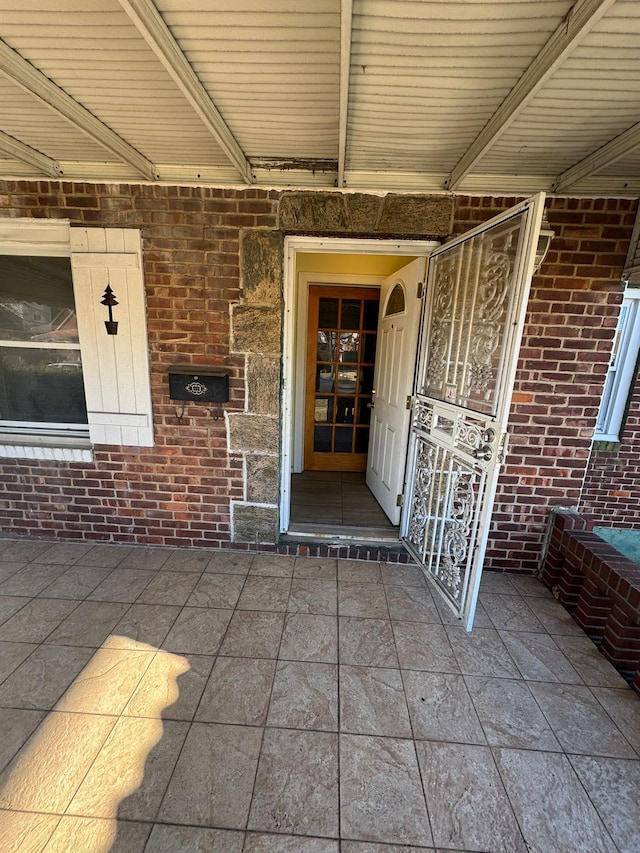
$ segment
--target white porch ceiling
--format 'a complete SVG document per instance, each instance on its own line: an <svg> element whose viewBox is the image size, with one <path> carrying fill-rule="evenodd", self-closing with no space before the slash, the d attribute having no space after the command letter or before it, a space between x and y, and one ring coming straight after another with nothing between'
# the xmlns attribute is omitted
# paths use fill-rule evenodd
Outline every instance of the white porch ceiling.
<svg viewBox="0 0 640 853"><path fill-rule="evenodd" d="M542 190L567 194L640 195L640 0L319 0L19 0L0 0L0 176L105 180L131 180L281 187L344 187L350 190L438 191L524 193Z"/></svg>

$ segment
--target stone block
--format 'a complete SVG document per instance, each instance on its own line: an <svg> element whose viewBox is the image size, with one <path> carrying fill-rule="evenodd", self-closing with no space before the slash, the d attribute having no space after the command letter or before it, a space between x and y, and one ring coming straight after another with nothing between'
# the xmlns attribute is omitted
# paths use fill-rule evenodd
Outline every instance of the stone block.
<svg viewBox="0 0 640 853"><path fill-rule="evenodd" d="M269 453L277 455L279 447L279 420L268 416L239 413L228 414L229 443L230 451L238 453Z"/></svg>
<svg viewBox="0 0 640 853"><path fill-rule="evenodd" d="M389 194L383 199L383 206L377 230L380 233L399 235L446 236L452 232L453 225L454 205L453 197L441 195L410 196Z"/></svg>
<svg viewBox="0 0 640 853"><path fill-rule="evenodd" d="M337 193L317 192L294 192L284 193L279 202L279 227L283 232L323 233L345 232L348 228L348 224L344 199L342 195Z"/></svg>
<svg viewBox="0 0 640 853"><path fill-rule="evenodd" d="M345 199L350 227L351 231L360 233L369 234L374 233L376 229L381 206L383 200L380 196L370 195L362 193L346 194Z"/></svg>
<svg viewBox="0 0 640 853"><path fill-rule="evenodd" d="M263 306L247 305L232 305L232 351L237 352L258 353L279 355L281 351L281 309Z"/></svg>
<svg viewBox="0 0 640 853"><path fill-rule="evenodd" d="M246 491L247 501L265 504L276 504L279 496L279 461L277 456L267 455L246 455Z"/></svg>
<svg viewBox="0 0 640 853"><path fill-rule="evenodd" d="M267 507L247 504L233 503L233 542L276 543L278 538L278 525L279 515L277 507Z"/></svg>
<svg viewBox="0 0 640 853"><path fill-rule="evenodd" d="M283 259L284 237L279 231L245 229L241 233L241 286L243 290L243 300L245 304L255 304L279 306L282 298Z"/></svg>
<svg viewBox="0 0 640 853"><path fill-rule="evenodd" d="M280 358L253 354L247 357L246 378L248 409L251 413L272 415L277 417L279 413L280 389Z"/></svg>

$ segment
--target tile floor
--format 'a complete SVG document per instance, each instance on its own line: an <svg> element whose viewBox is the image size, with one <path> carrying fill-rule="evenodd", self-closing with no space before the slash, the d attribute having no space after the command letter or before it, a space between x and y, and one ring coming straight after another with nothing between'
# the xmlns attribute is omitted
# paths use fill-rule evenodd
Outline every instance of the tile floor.
<svg viewBox="0 0 640 853"><path fill-rule="evenodd" d="M108 853L406 853L438 850L560 853L640 850L640 701L586 639L559 604L531 577L485 574L476 627L468 636L434 597L414 566L224 552L0 540L0 850L4 853Z"/></svg>

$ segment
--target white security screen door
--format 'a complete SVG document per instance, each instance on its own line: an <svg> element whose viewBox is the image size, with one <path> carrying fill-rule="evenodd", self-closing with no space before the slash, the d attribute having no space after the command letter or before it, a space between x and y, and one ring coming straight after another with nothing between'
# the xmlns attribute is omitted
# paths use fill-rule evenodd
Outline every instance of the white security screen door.
<svg viewBox="0 0 640 853"><path fill-rule="evenodd" d="M399 525L401 509L397 497L403 490L410 415L406 398L412 394L418 332L422 303L418 296L419 285L424 282L425 258L418 258L387 278L381 286L373 394L371 405L371 422L366 477L367 484L393 525Z"/></svg>
<svg viewBox="0 0 640 853"><path fill-rule="evenodd" d="M410 434L409 461L401 532L405 545L454 611L461 617L468 631L472 626L498 475L505 451L507 421L526 307L544 205L544 194L540 194L434 251L429 259L426 304L422 322L414 395L415 399Z"/></svg>

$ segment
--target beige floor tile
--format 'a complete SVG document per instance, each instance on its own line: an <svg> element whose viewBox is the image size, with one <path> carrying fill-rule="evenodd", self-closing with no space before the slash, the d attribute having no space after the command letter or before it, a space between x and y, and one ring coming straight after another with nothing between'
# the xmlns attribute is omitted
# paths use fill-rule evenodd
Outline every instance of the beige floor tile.
<svg viewBox="0 0 640 853"><path fill-rule="evenodd" d="M443 626L436 624L430 624L415 622L391 621L399 660L401 668L430 671L458 673L460 669Z"/></svg>
<svg viewBox="0 0 640 853"><path fill-rule="evenodd" d="M122 715L182 720L192 720L194 716L212 666L214 658L210 656L188 655L188 657L161 651L156 654L125 707Z"/></svg>
<svg viewBox="0 0 640 853"><path fill-rule="evenodd" d="M541 633L499 631L500 637L524 679L529 680L575 684L583 683L580 676L556 643L556 637Z"/></svg>
<svg viewBox="0 0 640 853"><path fill-rule="evenodd" d="M441 620L444 625L461 626L462 622L460 618L451 608L438 592L434 590L433 595L433 599L437 610ZM479 599L476 606L473 625L473 629L482 628L494 628Z"/></svg>
<svg viewBox="0 0 640 853"><path fill-rule="evenodd" d="M549 634L556 635L571 634L579 636L583 634L582 630L571 616L560 603L553 598L533 597L529 597L527 602L543 627Z"/></svg>
<svg viewBox="0 0 640 853"><path fill-rule="evenodd" d="M382 582L386 585L415 586L422 587L426 587L427 582L422 571L418 566L407 564L381 563L381 576Z"/></svg>
<svg viewBox="0 0 640 853"><path fill-rule="evenodd" d="M254 554L246 552L240 552L224 549L212 553L205 572L246 575L249 571L254 559Z"/></svg>
<svg viewBox="0 0 640 853"><path fill-rule="evenodd" d="M136 648L140 642L157 648L159 648L181 611L179 606L133 604L113 629L109 642L110 648Z"/></svg>
<svg viewBox="0 0 640 853"><path fill-rule="evenodd" d="M337 626L337 618L333 616L314 615L293 613L286 615L279 656L283 659L291 660L336 663L338 659Z"/></svg>
<svg viewBox="0 0 640 853"><path fill-rule="evenodd" d="M491 851L495 853L526 853L527 849L493 759L490 748L464 744L423 742L416 744L435 844L445 848ZM549 851L563 848L533 848Z"/></svg>
<svg viewBox="0 0 640 853"><path fill-rule="evenodd" d="M512 806L530 850L539 851L568 851L575 853L615 853L616 849L596 811L573 770L566 756L557 753L504 749L497 748L494 752L497 765Z"/></svg>
<svg viewBox="0 0 640 853"><path fill-rule="evenodd" d="M131 551L119 564L119 568L127 568L147 570L152 570L156 571L161 568L174 552L172 549L147 547L135 547Z"/></svg>
<svg viewBox="0 0 640 853"><path fill-rule="evenodd" d="M480 586L480 594L488 593L509 594L515 594L517 590L512 582L511 575L502 572L484 571L482 574Z"/></svg>
<svg viewBox="0 0 640 853"><path fill-rule="evenodd" d="M341 853L450 853L450 851L436 851L432 848L411 846L412 847L393 845L353 841L343 841L341 844ZM456 853L466 853L466 851L456 851Z"/></svg>
<svg viewBox="0 0 640 853"><path fill-rule="evenodd" d="M556 643L586 684L590 686L626 689L627 683L608 660L603 656L595 645L585 634L581 636L575 635L556 635L554 639Z"/></svg>
<svg viewBox="0 0 640 853"><path fill-rule="evenodd" d="M0 693L0 703L8 707L49 710L54 706L64 692L84 668L93 653L92 649L80 647L41 645L24 661L2 685Z"/></svg>
<svg viewBox="0 0 640 853"><path fill-rule="evenodd" d="M538 578L531 575L513 573L508 576L511 584L516 590L520 594L526 597L534 597L551 598L551 592Z"/></svg>
<svg viewBox="0 0 640 853"><path fill-rule="evenodd" d="M490 746L516 747L551 751L560 751L560 746L526 683L522 681L481 677L465 676L465 681Z"/></svg>
<svg viewBox="0 0 640 853"><path fill-rule="evenodd" d="M30 564L24 568L12 573L10 577L0 583L0 595L34 596L39 593L65 572L68 567L57 564L46 564L42 565Z"/></svg>
<svg viewBox="0 0 640 853"><path fill-rule="evenodd" d="M6 540L0 540L0 560L5 561L23 561L28 562L34 560L50 548L52 543L33 540L8 539Z"/></svg>
<svg viewBox="0 0 640 853"><path fill-rule="evenodd" d="M339 849L338 842L333 840L317 838L306 838L302 836L292 836L252 833L247 833L243 853L338 853Z"/></svg>
<svg viewBox="0 0 640 853"><path fill-rule="evenodd" d="M68 543L57 543L51 544L49 548L34 558L32 563L39 564L39 563L72 565L89 552L93 548L92 544L77 542L70 542Z"/></svg>
<svg viewBox="0 0 640 853"><path fill-rule="evenodd" d="M219 608L235 608L245 581L244 575L233 574L207 573L200 578L187 602L188 606Z"/></svg>
<svg viewBox="0 0 640 853"><path fill-rule="evenodd" d="M138 603L174 605L185 605L200 577L199 573L181 573L160 571L150 582L138 598Z"/></svg>
<svg viewBox="0 0 640 853"><path fill-rule="evenodd" d="M37 648L37 644L27 643L17 643L0 641L0 681L4 680Z"/></svg>
<svg viewBox="0 0 640 853"><path fill-rule="evenodd" d="M218 657L204 691L196 715L198 721L265 726L275 670L275 660L237 657Z"/></svg>
<svg viewBox="0 0 640 853"><path fill-rule="evenodd" d="M220 650L220 654L233 656L273 658L277 657L283 630L284 614L272 612L248 611L236 611L231 620Z"/></svg>
<svg viewBox="0 0 640 853"><path fill-rule="evenodd" d="M127 557L131 554L133 548L124 545L110 544L105 544L94 545L90 550L81 557L79 564L85 567L97 566L95 567L116 568Z"/></svg>
<svg viewBox="0 0 640 853"><path fill-rule="evenodd" d="M268 725L288 728L338 731L338 667L333 664L282 660L278 662L268 714Z"/></svg>
<svg viewBox="0 0 640 853"><path fill-rule="evenodd" d="M375 618L388 619L389 613L384 588L381 583L363 583L348 581L338 581L338 611L341 616L348 616L364 618Z"/></svg>
<svg viewBox="0 0 640 853"><path fill-rule="evenodd" d="M633 749L587 687L539 683L531 683L530 688L561 745L566 751L580 754L616 757L635 757Z"/></svg>
<svg viewBox="0 0 640 853"><path fill-rule="evenodd" d="M486 739L472 701L461 675L453 674L418 672L404 670L403 677L409 710L415 738L434 740L481 744L486 744Z"/></svg>
<svg viewBox="0 0 640 853"><path fill-rule="evenodd" d="M570 756L569 760L616 845L620 853L636 853L640 848L640 811L639 807L640 787L640 761L632 761L600 757Z"/></svg>
<svg viewBox="0 0 640 853"><path fill-rule="evenodd" d="M41 711L11 708L0 708L0 771L5 767L28 739L45 717L45 712Z"/></svg>
<svg viewBox="0 0 640 853"><path fill-rule="evenodd" d="M250 830L330 837L337 837L339 832L338 799L338 750L337 735L328 733L269 728L265 730L248 825Z"/></svg>
<svg viewBox="0 0 640 853"><path fill-rule="evenodd" d="M340 617L339 622L339 645L340 663L347 664L369 666L384 666L394 668L398 668L398 659L390 620L364 619L349 617Z"/></svg>
<svg viewBox="0 0 640 853"><path fill-rule="evenodd" d="M18 612L3 623L0 627L0 640L10 642L43 642L54 629L78 606L78 602L59 599L46 599L35 598L23 606Z"/></svg>
<svg viewBox="0 0 640 853"><path fill-rule="evenodd" d="M172 552L169 557L162 565L162 571L194 572L203 572L208 565L214 553L211 549L179 549Z"/></svg>
<svg viewBox="0 0 640 853"><path fill-rule="evenodd" d="M462 673L466 674L513 678L517 678L519 674L518 670L497 632L493 629L474 628L472 632L466 632L463 627L446 626L446 631Z"/></svg>
<svg viewBox="0 0 640 853"><path fill-rule="evenodd" d="M276 611L281 612L286 611L291 581L289 577L254 576L250 574L247 578L237 604L238 610Z"/></svg>
<svg viewBox="0 0 640 853"><path fill-rule="evenodd" d="M495 628L514 631L542 632L544 629L527 603L526 599L518 595L509 594L485 593L481 597L483 606Z"/></svg>
<svg viewBox="0 0 640 853"><path fill-rule="evenodd" d="M337 615L337 586L335 580L300 578L294 577L291 586L287 608L288 612L309 613L320 615Z"/></svg>
<svg viewBox="0 0 640 853"><path fill-rule="evenodd" d="M426 587L418 586L402 586L392 585L385 588L391 618L395 620L412 621L441 624L441 619L430 591Z"/></svg>
<svg viewBox="0 0 640 853"><path fill-rule="evenodd" d="M634 748L638 756L640 756L640 700L635 692L630 688L623 690L593 687L591 691L601 705L623 733Z"/></svg>
<svg viewBox="0 0 640 853"><path fill-rule="evenodd" d="M209 655L217 653L234 611L230 610L188 607L184 607L161 646L171 652L200 654Z"/></svg>
<svg viewBox="0 0 640 853"><path fill-rule="evenodd" d="M296 558L294 566L294 577L298 578L321 579L335 580L337 576L337 560L332 558L311 558L303 557L301 558Z"/></svg>
<svg viewBox="0 0 640 853"><path fill-rule="evenodd" d="M112 569L79 565L69 568L50 584L40 593L40 597L53 598L76 599L81 600L85 598L111 573Z"/></svg>
<svg viewBox="0 0 640 853"><path fill-rule="evenodd" d="M152 821L155 817L187 734L189 723L145 718L123 717L117 721L69 805L68 813L86 817L117 818Z"/></svg>
<svg viewBox="0 0 640 853"><path fill-rule="evenodd" d="M250 569L250 575L285 577L292 577L296 557L276 554L256 554Z"/></svg>
<svg viewBox="0 0 640 853"><path fill-rule="evenodd" d="M46 642L58 645L79 645L97 648L101 646L129 608L129 604L121 603L82 601L75 609L47 638Z"/></svg>
<svg viewBox="0 0 640 853"><path fill-rule="evenodd" d="M160 809L160 819L165 822L236 829L245 829L262 738L262 729L252 727L197 723L193 722Z"/></svg>
<svg viewBox="0 0 640 853"><path fill-rule="evenodd" d="M244 833L240 832L203 828L157 824L153 827L145 853L242 853L243 849Z"/></svg>
<svg viewBox="0 0 640 853"><path fill-rule="evenodd" d="M5 853L42 853L45 845L55 829L60 819L59 815L28 813L5 811L0 809L0 849Z"/></svg>
<svg viewBox="0 0 640 853"><path fill-rule="evenodd" d="M116 717L93 714L62 713L50 712L43 722L0 776L0 808L62 814L79 786L103 745L116 721Z"/></svg>
<svg viewBox="0 0 640 853"><path fill-rule="evenodd" d="M63 816L42 853L69 853L75 851L86 853L101 853L106 850L110 853L143 853L151 828L149 824L143 823L70 816Z"/></svg>
<svg viewBox="0 0 640 853"><path fill-rule="evenodd" d="M155 651L104 648L97 650L56 705L56 711L120 715L154 657Z"/></svg>
<svg viewBox="0 0 640 853"><path fill-rule="evenodd" d="M123 602L134 602L156 576L156 572L148 570L136 569L114 569L104 581L88 596L89 600Z"/></svg>
<svg viewBox="0 0 640 853"><path fill-rule="evenodd" d="M407 740L341 734L340 739L341 781L341 832L346 838L413 845L432 846L432 839L413 741Z"/></svg>
<svg viewBox="0 0 640 853"><path fill-rule="evenodd" d="M4 623L7 620L24 606L29 603L32 599L26 596L0 596L0 624Z"/></svg>
<svg viewBox="0 0 640 853"><path fill-rule="evenodd" d="M373 583L382 583L382 578L380 563L371 561L354 560L346 559L338 559L338 579L342 582Z"/></svg>
<svg viewBox="0 0 640 853"><path fill-rule="evenodd" d="M396 737L411 737L412 733L402 679L399 670L377 667L362 667L342 665L340 669L340 731L358 734L381 735Z"/></svg>

